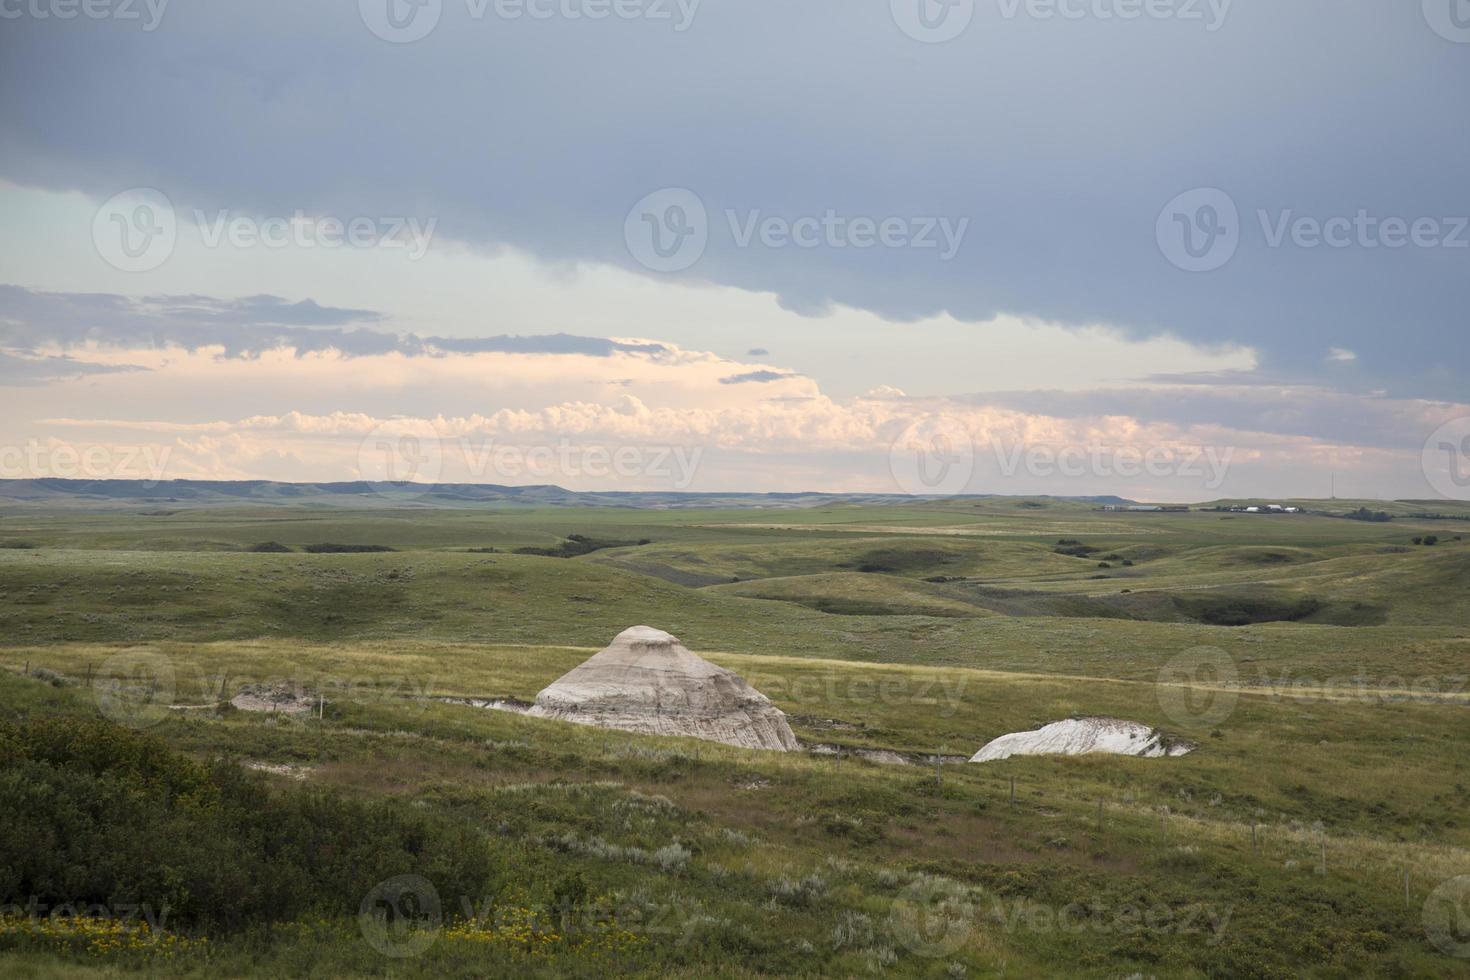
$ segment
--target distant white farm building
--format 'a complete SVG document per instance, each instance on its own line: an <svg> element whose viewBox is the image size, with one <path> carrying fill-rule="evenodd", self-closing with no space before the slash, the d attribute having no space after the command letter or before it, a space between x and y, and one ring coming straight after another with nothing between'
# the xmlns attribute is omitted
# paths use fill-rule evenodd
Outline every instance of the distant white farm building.
<svg viewBox="0 0 1470 980"><path fill-rule="evenodd" d="M1149 513L1168 512L1188 512L1190 508L1184 505L1131 504L1127 505L1114 504L1100 506L1099 510L1109 512L1145 512Z"/></svg>

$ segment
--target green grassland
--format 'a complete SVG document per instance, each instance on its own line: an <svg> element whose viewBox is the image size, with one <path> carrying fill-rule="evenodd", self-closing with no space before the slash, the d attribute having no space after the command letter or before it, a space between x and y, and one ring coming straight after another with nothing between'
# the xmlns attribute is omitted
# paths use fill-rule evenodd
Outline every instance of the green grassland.
<svg viewBox="0 0 1470 980"><path fill-rule="evenodd" d="M601 508L17 508L0 513L0 738L6 756L0 905L42 892L51 900L169 903L177 949L93 947L81 937L0 930L0 958L8 975L534 976L673 975L1321 977L1470 975L1470 963L1434 943L1433 892L1470 869L1470 544L1470 522L1415 519L1428 505L1362 503L1393 521L1219 513L1118 514L1060 501L991 499L774 511ZM525 699L638 622L674 631L695 651L742 674L787 712L800 741L824 751L783 754L606 732L462 704L461 699ZM1199 747L1177 759L1019 758L979 766L961 762L992 737L1079 715L1115 715L1157 726ZM435 883L444 926L413 956L387 955L365 935L358 908L379 881L410 873ZM293 686L317 701L319 716L247 713L222 703L247 685ZM147 666L151 686L113 689L121 664ZM307 553L319 544L393 548L361 553ZM103 834L109 819L135 830L124 845ZM175 846L192 829L218 847ZM1306 503L1343 514L1361 502Z"/></svg>

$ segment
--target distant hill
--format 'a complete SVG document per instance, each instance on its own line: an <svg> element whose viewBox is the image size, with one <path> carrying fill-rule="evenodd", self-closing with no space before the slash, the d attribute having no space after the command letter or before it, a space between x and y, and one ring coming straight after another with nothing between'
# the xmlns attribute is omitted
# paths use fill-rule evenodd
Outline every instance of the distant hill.
<svg viewBox="0 0 1470 980"><path fill-rule="evenodd" d="M942 498L870 493L760 493L628 492L620 491L590 492L574 491L553 485L511 486L487 484L440 484L349 482L327 483L285 483L259 480L243 481L173 480L159 482L138 480L76 480L46 479L0 480L0 505L42 505L92 507L154 505L193 507L238 505L306 505L366 507L575 506L619 507L632 509L731 508L791 509L840 503L863 504L894 504ZM1104 496L1049 498L1095 504L1124 504L1132 502L1112 495ZM1005 495L967 495L965 499L989 499Z"/></svg>

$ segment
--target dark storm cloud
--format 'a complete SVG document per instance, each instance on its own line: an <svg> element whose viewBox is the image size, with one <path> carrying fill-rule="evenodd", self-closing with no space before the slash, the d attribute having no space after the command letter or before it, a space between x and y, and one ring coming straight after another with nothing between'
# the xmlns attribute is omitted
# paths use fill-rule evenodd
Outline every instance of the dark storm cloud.
<svg viewBox="0 0 1470 980"><path fill-rule="evenodd" d="M118 295L44 292L0 284L0 347L27 352L54 346L69 348L91 343L111 347L223 347L227 356L240 357L288 347L300 354L333 350L355 357L396 353L426 356L479 353L575 354L604 357L619 353L658 355L668 351L662 344L625 342L566 334L464 338L420 337L338 325L381 322L383 316L375 311L323 307L310 300L293 303L269 295L227 300L198 295L131 298Z"/></svg>
<svg viewBox="0 0 1470 980"><path fill-rule="evenodd" d="M1357 351L1363 379L1403 395L1458 396L1470 353L1470 249L1272 246L1256 211L1304 216L1452 217L1470 212L1462 168L1470 155L1470 50L1431 31L1419 3L1238 0L1215 30L1186 19L1036 19L1006 3L979 2L970 29L947 44L922 45L897 30L887 2L758 0L702 5L688 31L646 21L499 21L446 1L436 30L415 44L389 44L368 32L355 5L258 0L249 4L175 4L152 33L121 23L19 19L0 32L0 137L0 175L27 185L82 190L101 199L134 185L158 186L181 208L439 217L438 237L480 245L512 244L554 261L602 260L635 268L622 235L631 205L662 186L694 189L709 209L709 246L701 262L680 276L775 292L787 307L816 312L840 302L906 320L942 311L981 320L999 311L1257 348L1268 368L1326 377L1323 355L1333 345ZM794 219L831 211L846 217L971 220L962 248L947 262L933 248L741 246L734 230L754 214ZM1162 257L1154 222L1173 196L1196 187L1224 188L1239 207L1241 245L1231 263L1212 273L1184 273Z"/></svg>
<svg viewBox="0 0 1470 980"><path fill-rule="evenodd" d="M140 367L121 365L102 365L78 361L65 356L26 357L0 350L0 385L5 387L39 385L76 379L90 375L117 373L144 369Z"/></svg>
<svg viewBox="0 0 1470 980"><path fill-rule="evenodd" d="M757 370L720 378L720 384L728 385L750 383L768 383L783 380L799 376L788 372L765 370Z"/></svg>

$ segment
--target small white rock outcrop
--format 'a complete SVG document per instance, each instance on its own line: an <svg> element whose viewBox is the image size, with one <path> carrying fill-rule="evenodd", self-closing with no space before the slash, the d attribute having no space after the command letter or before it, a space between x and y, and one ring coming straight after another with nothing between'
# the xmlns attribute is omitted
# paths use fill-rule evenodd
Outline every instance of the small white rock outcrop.
<svg viewBox="0 0 1470 980"><path fill-rule="evenodd" d="M1139 723L1113 718L1093 717L1064 720L1047 725L1037 730L1003 735L987 744L971 758L971 762L996 761L1018 755L1079 755L1097 753L1153 758L1186 754L1195 747L1190 743L1168 737L1161 731Z"/></svg>
<svg viewBox="0 0 1470 980"><path fill-rule="evenodd" d="M689 652L675 636L647 626L635 626L620 633L609 646L541 691L527 715L646 734L693 737L743 747L787 751L800 748L782 711L740 677Z"/></svg>

